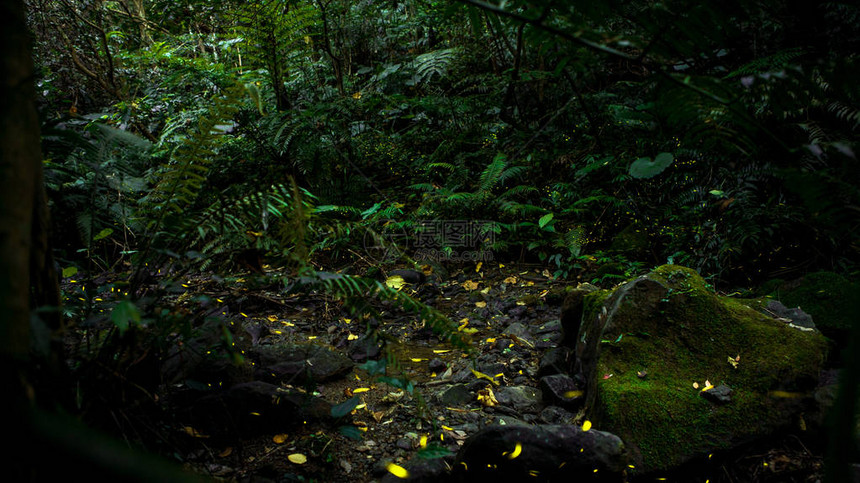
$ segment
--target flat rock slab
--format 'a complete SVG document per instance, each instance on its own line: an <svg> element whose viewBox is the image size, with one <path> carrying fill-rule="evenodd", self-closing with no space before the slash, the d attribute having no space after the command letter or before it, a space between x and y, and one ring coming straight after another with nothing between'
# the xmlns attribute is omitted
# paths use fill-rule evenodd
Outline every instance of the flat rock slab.
<svg viewBox="0 0 860 483"><path fill-rule="evenodd" d="M257 346L251 356L259 359L257 377L273 383L283 383L296 385L308 382L323 382L342 377L353 369L353 363L349 358L332 348L323 345L309 344L284 344L265 346Z"/></svg>

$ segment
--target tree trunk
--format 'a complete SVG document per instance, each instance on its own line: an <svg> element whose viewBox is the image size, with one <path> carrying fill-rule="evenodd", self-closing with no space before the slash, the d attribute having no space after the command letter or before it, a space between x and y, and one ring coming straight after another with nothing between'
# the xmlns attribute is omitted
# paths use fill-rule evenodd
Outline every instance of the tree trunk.
<svg viewBox="0 0 860 483"><path fill-rule="evenodd" d="M30 40L24 18L22 0L7 0L0 3L0 35L0 127L0 311L3 321L0 325L0 357L6 361L27 362L30 334L29 274L32 243L34 202L41 164L39 125L33 101L33 66L30 51Z"/></svg>

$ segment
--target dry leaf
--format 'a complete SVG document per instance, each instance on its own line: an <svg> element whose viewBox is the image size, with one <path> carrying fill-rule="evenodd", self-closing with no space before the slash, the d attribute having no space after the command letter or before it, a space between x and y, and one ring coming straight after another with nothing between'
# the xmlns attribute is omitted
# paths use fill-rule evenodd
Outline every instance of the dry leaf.
<svg viewBox="0 0 860 483"><path fill-rule="evenodd" d="M475 302L475 306L479 308L483 308L487 306L487 303L484 301L477 301L479 302Z"/></svg>
<svg viewBox="0 0 860 483"><path fill-rule="evenodd" d="M295 464L305 464L307 461L307 457L304 455L299 453L289 454L288 459L289 461Z"/></svg>
<svg viewBox="0 0 860 483"><path fill-rule="evenodd" d="M466 290L472 291L477 289L479 286L479 282L475 282L471 280L468 280L462 283L462 287Z"/></svg>
<svg viewBox="0 0 860 483"><path fill-rule="evenodd" d="M518 280L516 276L509 276L503 280L503 283L509 284L513 284L517 283L517 279Z"/></svg>
<svg viewBox="0 0 860 483"><path fill-rule="evenodd" d="M274 443L278 444L282 444L287 440L288 436L287 434L278 434L274 435L272 439Z"/></svg>
<svg viewBox="0 0 860 483"><path fill-rule="evenodd" d="M491 407L495 406L499 404L493 393L492 389L488 386L478 391L477 399L479 403L486 407Z"/></svg>
<svg viewBox="0 0 860 483"><path fill-rule="evenodd" d="M185 426L183 429L187 435L197 438L209 438L209 436L202 433L201 433L194 428L189 426Z"/></svg>

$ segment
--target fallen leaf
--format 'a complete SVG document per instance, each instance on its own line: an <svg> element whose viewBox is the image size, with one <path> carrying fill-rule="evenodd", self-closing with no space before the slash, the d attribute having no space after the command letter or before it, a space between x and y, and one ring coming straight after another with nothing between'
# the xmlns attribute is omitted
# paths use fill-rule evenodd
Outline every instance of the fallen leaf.
<svg viewBox="0 0 860 483"><path fill-rule="evenodd" d="M571 399L575 398L580 397L584 394L582 390L572 390L564 393L563 396L564 398Z"/></svg>
<svg viewBox="0 0 860 483"><path fill-rule="evenodd" d="M272 439L274 443L278 444L282 444L283 443L287 440L288 436L287 434L278 434L274 435Z"/></svg>
<svg viewBox="0 0 860 483"><path fill-rule="evenodd" d="M697 382L693 382L692 386L696 389L700 388L699 387L699 384Z"/></svg>
<svg viewBox="0 0 860 483"><path fill-rule="evenodd" d="M500 384L493 377L483 373L475 370L476 369L470 369L473 374L474 374L476 378L480 379L484 379L489 381L494 385L498 386Z"/></svg>
<svg viewBox="0 0 860 483"><path fill-rule="evenodd" d="M299 453L289 454L288 459L289 461L295 464L305 464L307 461L307 457L303 454Z"/></svg>
<svg viewBox="0 0 860 483"><path fill-rule="evenodd" d="M482 262L478 262L476 266L475 271L476 273L479 272L482 266Z"/></svg>
<svg viewBox="0 0 860 483"><path fill-rule="evenodd" d="M402 277L398 275L394 275L385 280L385 284L386 286L395 290L399 290L405 285L405 281Z"/></svg>
<svg viewBox="0 0 860 483"><path fill-rule="evenodd" d="M229 446L223 450L223 451L218 454L218 457L224 458L232 454L233 450L233 447Z"/></svg>
<svg viewBox="0 0 860 483"><path fill-rule="evenodd" d="M202 433L201 433L194 428L189 426L185 426L183 429L187 435L197 438L209 438L209 436Z"/></svg>
<svg viewBox="0 0 860 483"><path fill-rule="evenodd" d="M462 287L466 290L472 291L477 289L479 287L479 283L471 280L468 280L462 283Z"/></svg>
<svg viewBox="0 0 860 483"><path fill-rule="evenodd" d="M509 284L513 284L517 283L517 279L518 280L516 276L509 276L503 280L503 283Z"/></svg>
<svg viewBox="0 0 860 483"><path fill-rule="evenodd" d="M499 404L493 393L492 389L488 386L478 391L477 399L479 403L486 407L493 407Z"/></svg>
<svg viewBox="0 0 860 483"><path fill-rule="evenodd" d="M475 306L479 308L483 308L487 306L487 303L484 301L477 301L479 302L475 302Z"/></svg>

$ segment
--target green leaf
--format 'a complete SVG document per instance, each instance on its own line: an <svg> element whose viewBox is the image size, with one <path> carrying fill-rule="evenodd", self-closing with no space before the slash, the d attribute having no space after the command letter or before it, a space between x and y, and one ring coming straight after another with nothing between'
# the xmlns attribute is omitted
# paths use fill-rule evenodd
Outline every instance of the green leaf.
<svg viewBox="0 0 860 483"><path fill-rule="evenodd" d="M340 404L336 405L331 408L331 416L336 419L341 418L349 414L360 402L360 397L355 396Z"/></svg>
<svg viewBox="0 0 860 483"><path fill-rule="evenodd" d="M416 452L416 456L423 459L433 459L444 458L452 454L453 454L450 450L444 447L437 444L430 444L426 447Z"/></svg>
<svg viewBox="0 0 860 483"><path fill-rule="evenodd" d="M672 154L663 152L657 155L653 161L648 157L639 158L630 165L629 173L632 177L640 179L653 177L659 174L672 164L674 158Z"/></svg>
<svg viewBox="0 0 860 483"><path fill-rule="evenodd" d="M113 233L113 229L109 228L104 228L106 229L101 230L98 234L93 237L93 241L97 241L105 238L109 236Z"/></svg>
<svg viewBox="0 0 860 483"><path fill-rule="evenodd" d="M67 267L62 270L62 278L66 278L71 277L78 273L78 268L74 266L69 266L71 267Z"/></svg>
<svg viewBox="0 0 860 483"><path fill-rule="evenodd" d="M547 214L543 216L539 219L538 224L540 228L544 228L553 218L554 217L553 213L547 213Z"/></svg>
<svg viewBox="0 0 860 483"><path fill-rule="evenodd" d="M128 329L131 323L139 325L141 321L141 315L138 308L130 300L123 300L116 305L112 311L111 315L111 319L122 335Z"/></svg>
<svg viewBox="0 0 860 483"><path fill-rule="evenodd" d="M349 425L343 425L338 428L338 431L344 436L350 439L355 440L361 440L363 435L361 431L357 427Z"/></svg>
<svg viewBox="0 0 860 483"><path fill-rule="evenodd" d="M358 366L358 368L366 371L370 375L385 374L386 370L386 361L383 359L378 361L370 360Z"/></svg>

